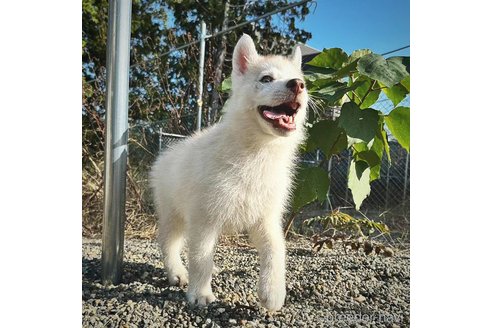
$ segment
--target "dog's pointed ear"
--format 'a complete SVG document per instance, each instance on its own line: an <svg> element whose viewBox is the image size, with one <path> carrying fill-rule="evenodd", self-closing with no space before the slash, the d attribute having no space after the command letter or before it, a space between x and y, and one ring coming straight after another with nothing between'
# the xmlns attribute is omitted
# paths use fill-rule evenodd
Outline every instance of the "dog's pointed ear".
<svg viewBox="0 0 492 328"><path fill-rule="evenodd" d="M249 63L253 62L257 59L258 55L253 41L251 37L247 34L243 34L243 36L239 40L234 49L233 56L233 71L234 71L241 75L247 71Z"/></svg>
<svg viewBox="0 0 492 328"><path fill-rule="evenodd" d="M300 46L296 46L293 51L291 57L292 61L297 65L300 67L302 66L302 55L301 51Z"/></svg>

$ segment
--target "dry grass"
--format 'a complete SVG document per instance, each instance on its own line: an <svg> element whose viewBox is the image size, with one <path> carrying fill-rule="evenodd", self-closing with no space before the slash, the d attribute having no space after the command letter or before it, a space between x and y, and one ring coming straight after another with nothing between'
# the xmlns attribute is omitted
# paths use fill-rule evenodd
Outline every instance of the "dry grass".
<svg viewBox="0 0 492 328"><path fill-rule="evenodd" d="M140 172L129 165L127 175L126 206L125 237L129 238L148 239L154 238L156 233L156 218L154 213L146 177L146 172ZM98 161L91 159L90 164L85 166L83 170L83 181L82 218L83 236L91 238L100 237L102 233L102 228L104 195L103 176L102 171L103 163L102 159Z"/></svg>

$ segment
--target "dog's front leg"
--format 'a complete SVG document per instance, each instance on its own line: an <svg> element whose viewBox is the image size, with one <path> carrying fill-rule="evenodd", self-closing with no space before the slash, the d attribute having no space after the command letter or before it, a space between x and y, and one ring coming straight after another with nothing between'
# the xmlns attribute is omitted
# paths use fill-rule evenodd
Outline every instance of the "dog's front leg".
<svg viewBox="0 0 492 328"><path fill-rule="evenodd" d="M213 261L214 251L218 235L216 231L217 230L196 226L189 232L189 271L189 283L187 293L187 299L192 305L205 306L216 300L211 288L211 279L214 266Z"/></svg>
<svg viewBox="0 0 492 328"><path fill-rule="evenodd" d="M251 240L259 251L260 273L258 285L258 294L261 304L267 309L271 311L277 311L283 306L286 294L285 283L285 242L280 222L280 220L262 223L250 231Z"/></svg>

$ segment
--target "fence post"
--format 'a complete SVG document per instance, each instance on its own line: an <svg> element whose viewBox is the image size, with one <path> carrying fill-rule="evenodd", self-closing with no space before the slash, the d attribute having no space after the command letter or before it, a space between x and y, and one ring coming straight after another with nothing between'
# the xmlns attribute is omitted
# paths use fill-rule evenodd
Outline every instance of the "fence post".
<svg viewBox="0 0 492 328"><path fill-rule="evenodd" d="M328 163L328 170L329 184L326 196L325 209L325 210L329 210L333 211L333 207L331 203L330 197L331 191L331 185L332 181L331 179L332 161L332 157L331 154Z"/></svg>
<svg viewBox="0 0 492 328"><path fill-rule="evenodd" d="M405 167L404 184L404 188L403 192L402 203L404 203L406 199L407 188L408 182L408 175L409 157L409 152L407 152L406 156Z"/></svg>
<svg viewBox="0 0 492 328"><path fill-rule="evenodd" d="M347 169L347 175L346 173L347 179L346 188L345 197L345 201L348 202L348 191L349 193L348 181L350 172L351 160L351 152L349 148L348 153L348 157L347 162L348 160Z"/></svg>
<svg viewBox="0 0 492 328"><path fill-rule="evenodd" d="M109 20L107 44L107 64L106 119L105 162L104 185L104 206L102 248L102 281L104 285L117 284L121 281L121 269L123 260L126 182L128 127L128 93L131 25L131 0L111 0L109 6Z"/></svg>
<svg viewBox="0 0 492 328"><path fill-rule="evenodd" d="M206 26L204 21L202 19L201 23L200 44L200 51L199 74L199 80L198 91L199 93L197 102L198 106L197 122L197 126L196 130L199 131L201 130L201 125L202 111L203 101L202 97L203 91L204 67L205 48L206 30Z"/></svg>

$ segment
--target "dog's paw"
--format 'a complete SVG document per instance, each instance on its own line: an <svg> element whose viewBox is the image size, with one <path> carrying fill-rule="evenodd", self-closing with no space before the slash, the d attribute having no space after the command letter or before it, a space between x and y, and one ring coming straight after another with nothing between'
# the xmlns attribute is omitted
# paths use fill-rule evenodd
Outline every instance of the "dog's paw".
<svg viewBox="0 0 492 328"><path fill-rule="evenodd" d="M215 265L213 267L212 274L215 275L219 274L221 270L220 269L220 268Z"/></svg>
<svg viewBox="0 0 492 328"><path fill-rule="evenodd" d="M195 306L204 307L213 302L217 299L216 298L212 292L202 294L189 292L188 294L187 292L187 298L190 305Z"/></svg>
<svg viewBox="0 0 492 328"><path fill-rule="evenodd" d="M188 285L188 274L187 270L183 268L183 269L175 271L169 271L168 274L168 280L170 284L170 285L182 287Z"/></svg>
<svg viewBox="0 0 492 328"><path fill-rule="evenodd" d="M258 295L262 306L269 311L277 311L281 309L284 304L286 293L285 284L280 284L275 286L260 286L258 290Z"/></svg>

